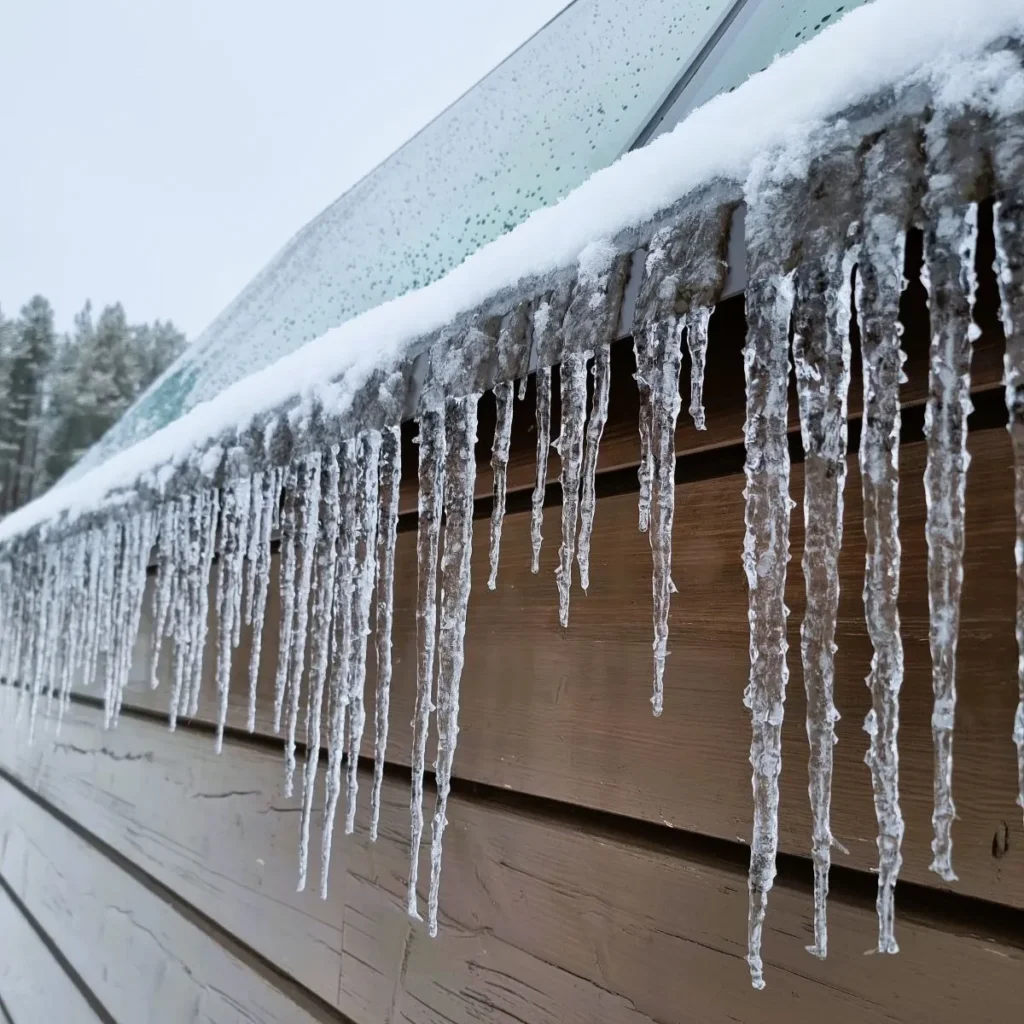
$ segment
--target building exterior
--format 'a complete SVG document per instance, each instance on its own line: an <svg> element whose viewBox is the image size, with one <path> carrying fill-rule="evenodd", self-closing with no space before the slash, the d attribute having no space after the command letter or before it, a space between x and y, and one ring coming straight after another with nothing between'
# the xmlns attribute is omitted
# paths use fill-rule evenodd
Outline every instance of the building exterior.
<svg viewBox="0 0 1024 1024"><path fill-rule="evenodd" d="M991 38L927 73L866 91L800 141L757 164L743 183L710 180L567 268L519 280L352 385L342 403L288 404L138 483L122 502L0 536L5 629L0 700L0 913L15 950L0 958L0 1009L10 1020L237 1021L590 1022L996 1019L1020 1004L1024 847L1013 731L1018 699L1015 443L1022 228L1015 181L1023 155L1019 50L995 24L1013 5L993 3ZM321 257L342 250L345 197L297 237L94 456L93 467L226 385L223 351L277 316L286 325L253 346L268 359L388 296L384 269L350 287ZM766 19L820 28L831 5L695 5L681 71L645 63L644 115L617 139L617 152L648 141L698 103L766 63ZM579 2L526 47L570 23L611 7ZM414 274L413 257L385 253L375 263ZM947 771L955 718L954 824ZM893 1L895 35L915 5ZM969 472L959 443L971 404ZM939 4L934 32L958 21ZM351 306L325 311L316 290ZM385 182L402 155L373 173Z"/></svg>

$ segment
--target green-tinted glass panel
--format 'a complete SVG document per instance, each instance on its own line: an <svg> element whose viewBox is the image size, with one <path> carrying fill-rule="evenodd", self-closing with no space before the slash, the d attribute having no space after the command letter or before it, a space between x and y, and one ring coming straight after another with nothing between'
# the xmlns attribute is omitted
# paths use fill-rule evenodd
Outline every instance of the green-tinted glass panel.
<svg viewBox="0 0 1024 1024"><path fill-rule="evenodd" d="M613 162L634 140L713 30L732 0L578 0L445 112L302 230L87 456L76 473L145 436L243 376L265 366L336 325L384 301L439 278L468 255L582 183L589 175Z"/></svg>

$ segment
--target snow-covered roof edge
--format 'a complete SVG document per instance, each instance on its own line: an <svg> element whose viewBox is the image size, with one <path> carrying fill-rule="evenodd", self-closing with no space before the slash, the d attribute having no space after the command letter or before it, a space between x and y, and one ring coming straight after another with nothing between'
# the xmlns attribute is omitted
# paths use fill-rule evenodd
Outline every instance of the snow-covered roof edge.
<svg viewBox="0 0 1024 1024"><path fill-rule="evenodd" d="M794 155L790 174L803 173L807 138L838 117L870 114L871 104L890 107L925 86L951 104L1004 86L1006 67L984 53L1001 40L1024 37L1024 4L1019 0L985 0L968 8L957 0L877 0L853 11L825 32L745 83L694 112L671 133L623 157L554 206L537 212L518 228L480 250L443 279L362 314L244 380L70 484L60 485L0 523L0 543L46 526L66 527L83 516L129 501L138 489L160 493L224 472L224 450L247 437L249 446L296 434L277 425L303 426L302 433L318 437L317 420L347 434L410 416L422 369L411 358L429 348L464 347L479 322L498 318L571 280L596 252L620 256L643 246L658 227L698 205L739 199L742 186L764 155L786 148ZM500 368L492 367L490 379L477 375L475 385L485 387L499 379Z"/></svg>

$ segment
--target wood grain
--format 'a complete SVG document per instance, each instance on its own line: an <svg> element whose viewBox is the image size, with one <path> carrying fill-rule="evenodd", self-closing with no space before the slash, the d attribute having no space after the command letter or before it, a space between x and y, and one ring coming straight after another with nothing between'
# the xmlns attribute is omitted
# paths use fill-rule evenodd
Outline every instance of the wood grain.
<svg viewBox="0 0 1024 1024"><path fill-rule="evenodd" d="M5 718L0 737L3 767L180 896L339 1007L358 1024L383 1021L440 1022L693 1022L816 1019L933 1022L1002 1018L1015 1012L1024 952L901 918L899 958L865 957L875 938L874 908L831 902L832 950L825 964L808 957L810 895L781 885L772 892L766 937L768 991L750 990L744 965L746 889L743 872L711 861L691 859L647 843L455 796L449 806L439 938L431 941L403 912L406 871L407 797L404 785L386 782L380 842L368 843L362 814L354 838L337 838L329 900L294 891L298 804L279 799L280 762L264 748L237 743L217 759L208 740L186 729L171 737L158 724L125 717L115 732L103 734L94 709L74 708L59 739L43 730L31 749ZM22 797L10 804L5 792L5 829L44 836L45 861L67 856L68 887L53 874L27 876L22 884L35 900L56 903L89 887L82 873L102 879L104 872L72 842L63 853L50 825L35 825L43 811ZM199 971L216 961L205 950L197 954ZM137 898L121 888L119 905L135 907ZM166 910L156 927L173 928Z"/></svg>
<svg viewBox="0 0 1024 1024"><path fill-rule="evenodd" d="M151 892L6 781L0 781L0 873L115 1020L178 1023L185 1021L247 1022L314 1022L314 1018L203 932L176 913ZM53 1001L48 1015L25 1020L64 1019L64 1002ZM133 773L125 771L124 779L134 781Z"/></svg>
<svg viewBox="0 0 1024 1024"><path fill-rule="evenodd" d="M0 956L0 995L11 1017L6 1017L0 1010L0 1020L10 1020L14 1024L28 1024L58 1019L64 1024L96 1024L99 1020L80 991L6 892L0 888L0 935L3 941Z"/></svg>
<svg viewBox="0 0 1024 1024"><path fill-rule="evenodd" d="M635 529L635 495L612 496L598 502L590 595L574 592L569 629L559 628L554 578L558 509L547 509L541 574L529 573L529 516L511 515L506 523L498 590L487 591L486 523L475 530L473 575L455 776L746 843L750 832L749 719L741 700L748 673L745 580L742 573L742 476L684 482L677 487L674 572L680 592L673 600L664 716L650 717L650 554L646 538ZM958 660L960 681L953 788L960 816L954 830L957 891L1024 907L1024 833L1016 799L1015 757L1010 737L1016 700L1015 677L1012 457L1005 430L972 433L963 614ZM932 765L930 725L931 704L922 477L925 446L916 443L902 449L901 517L904 549L901 600L906 667L900 740L902 801L907 823L903 878L941 887L930 871ZM861 612L864 553L859 471L851 458L847 497L836 683L839 712L832 828L851 855L836 853L834 862L869 871L876 865L875 822L862 722L871 702L864 681L872 655ZM806 855L810 836L799 627L803 609L802 516L798 507L793 514L793 556L789 576L791 678L784 738L781 820L782 849ZM408 764L415 683L415 537L402 534L397 554L395 647L389 759ZM277 595L271 594L261 672L257 728L271 735L272 688L276 662ZM140 639L129 703L164 711L167 683L153 694L144 683L148 639ZM232 674L230 722L245 726L247 637ZM202 719L215 717L212 650L208 652ZM791 494L802 497L801 467L795 466ZM373 690L372 656L367 691ZM369 734L363 752L373 756Z"/></svg>

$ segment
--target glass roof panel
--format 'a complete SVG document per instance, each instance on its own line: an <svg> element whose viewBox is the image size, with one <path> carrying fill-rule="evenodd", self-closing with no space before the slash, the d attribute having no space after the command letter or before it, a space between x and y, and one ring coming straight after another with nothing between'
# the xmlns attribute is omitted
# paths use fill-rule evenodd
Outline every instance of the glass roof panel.
<svg viewBox="0 0 1024 1024"><path fill-rule="evenodd" d="M261 368L344 321L380 303L439 278L480 247L523 221L532 212L555 201L614 160L629 146L699 50L733 0L576 0L484 79L297 234L79 465L71 477L154 431L243 376Z"/></svg>

